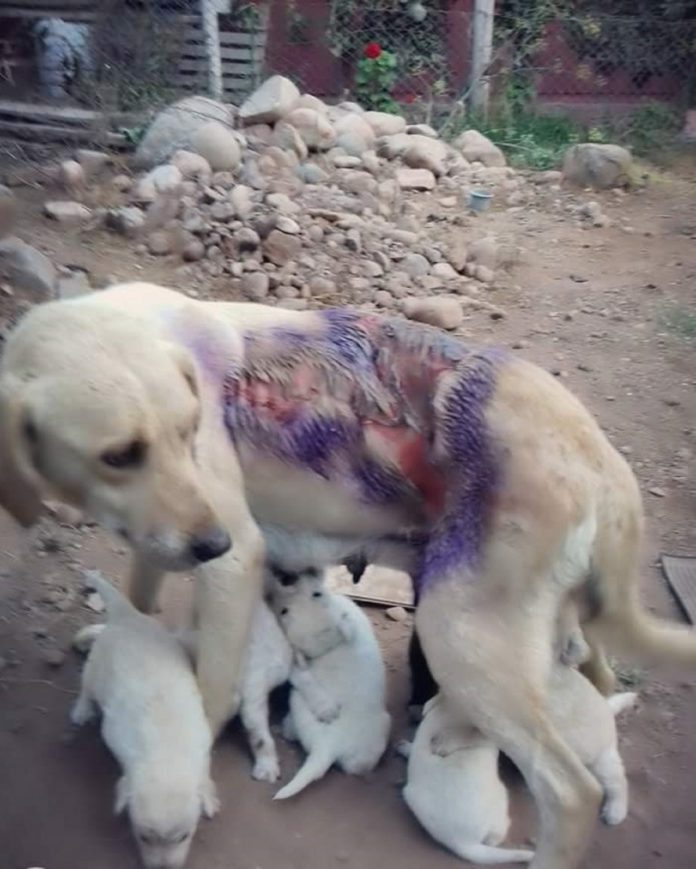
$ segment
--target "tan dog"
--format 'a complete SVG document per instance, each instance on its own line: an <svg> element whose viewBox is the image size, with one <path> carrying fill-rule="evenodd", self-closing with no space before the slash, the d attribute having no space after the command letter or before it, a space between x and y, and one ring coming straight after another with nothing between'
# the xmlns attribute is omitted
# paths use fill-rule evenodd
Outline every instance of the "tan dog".
<svg viewBox="0 0 696 869"><path fill-rule="evenodd" d="M301 537L345 554L364 546L384 561L394 542L413 549L418 596L417 627L428 662L445 698L520 767L537 801L542 819L534 869L569 869L579 863L599 810L601 789L552 722L545 703L559 608L570 595L577 601L592 654L589 670L606 691L612 679L599 643L644 661L674 660L696 664L696 633L658 621L645 612L638 599L638 567L643 518L636 478L581 404L555 379L535 366L491 350L475 350L434 329L348 310L293 312L253 305L195 302L162 287L132 284L34 309L8 340L0 372L2 470L0 500L22 521L29 522L48 492L86 509L129 540L134 550L132 598L143 609L152 608L163 573L206 561L196 584L196 618L202 633L196 673L214 731L232 714L248 629L261 585L263 546L257 523L285 528L294 546Z"/></svg>

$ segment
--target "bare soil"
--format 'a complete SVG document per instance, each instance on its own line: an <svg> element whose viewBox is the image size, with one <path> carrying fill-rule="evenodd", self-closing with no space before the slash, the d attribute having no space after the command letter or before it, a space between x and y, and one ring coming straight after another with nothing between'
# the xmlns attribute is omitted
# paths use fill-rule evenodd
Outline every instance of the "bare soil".
<svg viewBox="0 0 696 869"><path fill-rule="evenodd" d="M519 211L494 210L467 227L446 226L443 233L512 233L527 250L523 261L490 292L490 299L506 311L505 319L493 321L483 312L472 313L463 331L470 340L507 345L556 373L590 406L614 443L631 460L644 492L648 522L644 561L644 595L652 610L679 620L683 618L655 563L660 552L696 553L696 339L690 335L696 310L696 185L683 174L660 173L642 194L596 196L614 223L604 229L580 229L551 193ZM29 534L21 533L5 515L0 517L0 863L6 869L129 869L138 865L126 821L111 814L117 769L93 727L77 733L68 723L68 710L77 690L80 662L68 648L75 629L100 617L88 608L80 588L82 568L98 568L114 579L126 573L126 550L95 528L76 528L50 520ZM404 776L403 761L390 754L366 781L333 772L296 799L279 805L270 800L275 787L251 781L249 755L235 725L215 749L214 772L224 806L216 820L201 823L189 864L192 869L316 869L345 865L357 869L410 869L455 867L460 862L430 841L407 812L397 789ZM621 722L621 743L631 785L631 813L624 825L612 830L598 826L586 869L688 869L696 864L696 673L647 673L625 668L621 675L641 692L641 705ZM81 234L56 229L40 216L41 193L25 189L19 192L26 209L18 233L61 263L87 267L98 286L108 276L149 279L184 287L192 280L174 261L137 256L125 241L101 233ZM390 706L396 717L395 738L404 733L407 690L406 646L411 624L390 622L380 609L370 611L388 664ZM523 785L512 775L514 825L509 841L519 844L535 834L534 810ZM188 579L173 576L168 587L164 616L175 620L185 603ZM281 747L286 777L300 760L292 747ZM199 289L202 295L228 297L223 280ZM3 297L1 315L10 319L17 299ZM57 649L67 656L58 667L46 662Z"/></svg>

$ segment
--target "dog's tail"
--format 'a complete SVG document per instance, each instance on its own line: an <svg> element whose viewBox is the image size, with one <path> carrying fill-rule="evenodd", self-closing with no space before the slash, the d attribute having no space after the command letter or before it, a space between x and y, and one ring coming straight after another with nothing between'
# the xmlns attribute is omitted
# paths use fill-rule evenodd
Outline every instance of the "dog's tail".
<svg viewBox="0 0 696 869"><path fill-rule="evenodd" d="M329 749L321 747L312 751L306 758L304 763L290 782L280 789L273 797L276 801L293 797L312 782L322 778L334 763L334 755Z"/></svg>
<svg viewBox="0 0 696 869"><path fill-rule="evenodd" d="M85 586L96 590L102 599L107 615L108 621L113 622L138 614L137 610L130 601L119 589L106 579L97 571L87 571L85 577Z"/></svg>
<svg viewBox="0 0 696 869"><path fill-rule="evenodd" d="M631 708L636 704L638 696L636 692L623 692L614 694L607 698L607 702L615 717L622 713L624 711Z"/></svg>
<svg viewBox="0 0 696 869"><path fill-rule="evenodd" d="M509 849L481 844L465 844L452 850L462 859L479 864L488 864L529 863L534 857L534 851L519 849Z"/></svg>

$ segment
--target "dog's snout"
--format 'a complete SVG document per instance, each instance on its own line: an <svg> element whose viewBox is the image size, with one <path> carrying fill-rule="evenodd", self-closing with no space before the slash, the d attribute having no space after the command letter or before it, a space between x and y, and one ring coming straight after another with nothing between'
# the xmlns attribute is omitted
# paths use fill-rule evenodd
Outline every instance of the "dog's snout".
<svg viewBox="0 0 696 869"><path fill-rule="evenodd" d="M218 529L203 535L196 536L192 541L190 546L190 550L194 558L201 563L209 561L219 557L225 553L231 548L232 542L228 533L222 529Z"/></svg>

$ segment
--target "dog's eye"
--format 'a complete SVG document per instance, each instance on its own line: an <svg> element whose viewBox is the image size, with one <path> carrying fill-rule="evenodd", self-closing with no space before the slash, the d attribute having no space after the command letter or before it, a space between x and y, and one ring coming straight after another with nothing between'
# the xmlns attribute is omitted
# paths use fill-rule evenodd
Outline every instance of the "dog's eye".
<svg viewBox="0 0 696 869"><path fill-rule="evenodd" d="M171 844L177 845L182 843L188 838L190 834L188 832L184 832L174 837L170 840Z"/></svg>
<svg viewBox="0 0 696 869"><path fill-rule="evenodd" d="M281 616L286 615L289 611L290 610L286 607L285 607L280 610L280 614Z"/></svg>
<svg viewBox="0 0 696 869"><path fill-rule="evenodd" d="M312 597L315 598L321 598L323 595L324 594L320 591L315 591L312 593Z"/></svg>
<svg viewBox="0 0 696 869"><path fill-rule="evenodd" d="M146 446L142 440L134 440L121 449L109 450L105 452L101 455L101 461L110 467L118 469L137 467L143 463L146 452Z"/></svg>
<svg viewBox="0 0 696 869"><path fill-rule="evenodd" d="M144 844L149 845L154 845L158 844L161 840L157 833L151 832L144 832L142 831L138 833L138 837Z"/></svg>

